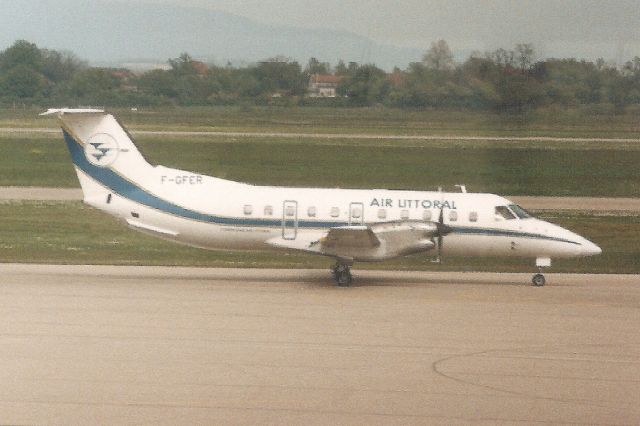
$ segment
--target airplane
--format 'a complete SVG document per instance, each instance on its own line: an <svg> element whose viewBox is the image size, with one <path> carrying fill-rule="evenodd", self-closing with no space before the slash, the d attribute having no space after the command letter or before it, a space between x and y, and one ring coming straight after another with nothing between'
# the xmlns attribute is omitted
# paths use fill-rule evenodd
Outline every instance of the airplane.
<svg viewBox="0 0 640 426"><path fill-rule="evenodd" d="M208 249L251 250L280 249L311 253L335 259L332 274L338 286L348 287L352 282L351 268L354 262L381 261L417 253L434 254L437 262L444 256L493 256L534 258L539 271L532 276L533 286L545 286L544 268L551 266L551 258L573 258L601 254L600 247L576 233L534 217L516 204L498 195L467 192L463 185L459 192L371 189L338 189L261 186L237 182L148 163L134 143L132 136L113 115L101 109L63 109L50 109L41 115L55 114L58 118L83 192L83 202L118 218L135 230L187 245Z"/></svg>

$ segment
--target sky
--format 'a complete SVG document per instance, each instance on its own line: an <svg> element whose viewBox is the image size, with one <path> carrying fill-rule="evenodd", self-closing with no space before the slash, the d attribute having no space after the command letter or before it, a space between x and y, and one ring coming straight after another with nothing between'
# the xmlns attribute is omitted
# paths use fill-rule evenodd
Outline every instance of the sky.
<svg viewBox="0 0 640 426"><path fill-rule="evenodd" d="M467 54L473 51L490 51L499 47L512 48L518 43L533 43L538 58L569 57L592 59L602 57L609 61L627 60L640 54L640 0L404 0L400 1L370 0L129 0L149 3L160 2L211 8L233 13L267 24L295 26L305 28L324 28L346 30L368 37L380 43L427 50L433 40L444 39L455 52Z"/></svg>

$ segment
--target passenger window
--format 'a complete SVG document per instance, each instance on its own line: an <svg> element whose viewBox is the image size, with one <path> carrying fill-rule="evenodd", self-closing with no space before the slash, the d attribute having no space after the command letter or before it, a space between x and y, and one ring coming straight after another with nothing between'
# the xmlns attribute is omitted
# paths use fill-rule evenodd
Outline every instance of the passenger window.
<svg viewBox="0 0 640 426"><path fill-rule="evenodd" d="M458 215L457 211L451 210L449 213L449 220L452 221L457 221L458 219Z"/></svg>
<svg viewBox="0 0 640 426"><path fill-rule="evenodd" d="M424 210L423 215L423 220L427 221L431 221L432 219L432 214L431 210Z"/></svg>
<svg viewBox="0 0 640 426"><path fill-rule="evenodd" d="M244 214L247 215L251 215L253 210L252 206L250 205L245 205L244 208Z"/></svg>
<svg viewBox="0 0 640 426"><path fill-rule="evenodd" d="M317 211L316 207L314 206L310 206L308 209L307 213L309 217L316 217Z"/></svg>
<svg viewBox="0 0 640 426"><path fill-rule="evenodd" d="M285 215L288 217L293 217L295 214L295 208L292 206L287 206L285 210Z"/></svg>
<svg viewBox="0 0 640 426"><path fill-rule="evenodd" d="M355 207L351 209L351 214L352 218L360 218L362 213L360 208L356 207Z"/></svg>
<svg viewBox="0 0 640 426"><path fill-rule="evenodd" d="M338 217L340 213L340 211L338 207L332 207L330 211L331 218L332 217Z"/></svg>
<svg viewBox="0 0 640 426"><path fill-rule="evenodd" d="M496 205L495 210L496 219L502 219L511 220L515 219L515 217L513 213L505 206L497 206Z"/></svg>
<svg viewBox="0 0 640 426"><path fill-rule="evenodd" d="M267 216L272 216L273 214L273 207L269 205L268 205L264 207L264 215Z"/></svg>
<svg viewBox="0 0 640 426"><path fill-rule="evenodd" d="M405 210L401 210L400 218L404 220L409 219L409 210L403 209Z"/></svg>
<svg viewBox="0 0 640 426"><path fill-rule="evenodd" d="M478 220L478 213L476 212L470 212L469 215L469 221L472 222L477 222Z"/></svg>
<svg viewBox="0 0 640 426"><path fill-rule="evenodd" d="M387 215L387 211L384 209L379 209L378 212L377 217L380 219L386 219Z"/></svg>

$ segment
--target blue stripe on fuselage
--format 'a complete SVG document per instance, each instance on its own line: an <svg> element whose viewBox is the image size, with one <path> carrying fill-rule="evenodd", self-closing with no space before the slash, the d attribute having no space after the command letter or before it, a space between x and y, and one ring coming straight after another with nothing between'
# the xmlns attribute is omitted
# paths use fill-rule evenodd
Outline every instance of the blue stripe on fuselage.
<svg viewBox="0 0 640 426"><path fill-rule="evenodd" d="M450 226L453 233L462 234L485 235L495 236L514 237L522 238L541 239L552 241L563 242L577 245L581 245L581 243L561 238L553 237L540 234L530 233L518 231L484 228L456 226Z"/></svg>
<svg viewBox="0 0 640 426"><path fill-rule="evenodd" d="M176 205L160 198L148 192L124 178L110 168L100 168L90 163L85 157L84 148L63 128L63 133L74 164L91 177L120 196L154 209L180 217L199 221L224 225L249 226L260 226L281 227L282 221L278 219L253 219L230 217L224 217L201 213ZM472 227L452 226L453 233L542 239L546 240L570 243L580 245L580 243L564 239L537 234L505 230ZM298 226L304 228L328 228L346 226L348 222L330 221L310 221L298 220Z"/></svg>
<svg viewBox="0 0 640 426"><path fill-rule="evenodd" d="M273 226L278 227L282 225L282 221L277 219L252 219L216 216L202 213L173 204L154 195L137 186L109 168L101 168L89 163L85 156L84 149L73 137L63 130L64 136L74 164L91 177L120 196L160 211L184 218L205 222L228 225L247 226ZM297 226L309 228L327 228L345 226L347 222L313 221L299 221Z"/></svg>

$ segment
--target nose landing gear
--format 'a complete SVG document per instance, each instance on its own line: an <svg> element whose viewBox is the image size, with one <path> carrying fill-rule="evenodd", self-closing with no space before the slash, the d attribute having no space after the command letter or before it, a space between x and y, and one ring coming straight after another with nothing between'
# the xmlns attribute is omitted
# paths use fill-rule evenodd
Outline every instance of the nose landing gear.
<svg viewBox="0 0 640 426"><path fill-rule="evenodd" d="M543 274L543 268L551 266L551 258L536 258L536 265L538 268L539 272L533 275L532 280L532 285L538 287L545 286L546 280Z"/></svg>
<svg viewBox="0 0 640 426"><path fill-rule="evenodd" d="M544 275L542 273L538 273L534 275L533 276L532 281L532 285L535 286L544 286L546 282Z"/></svg>

